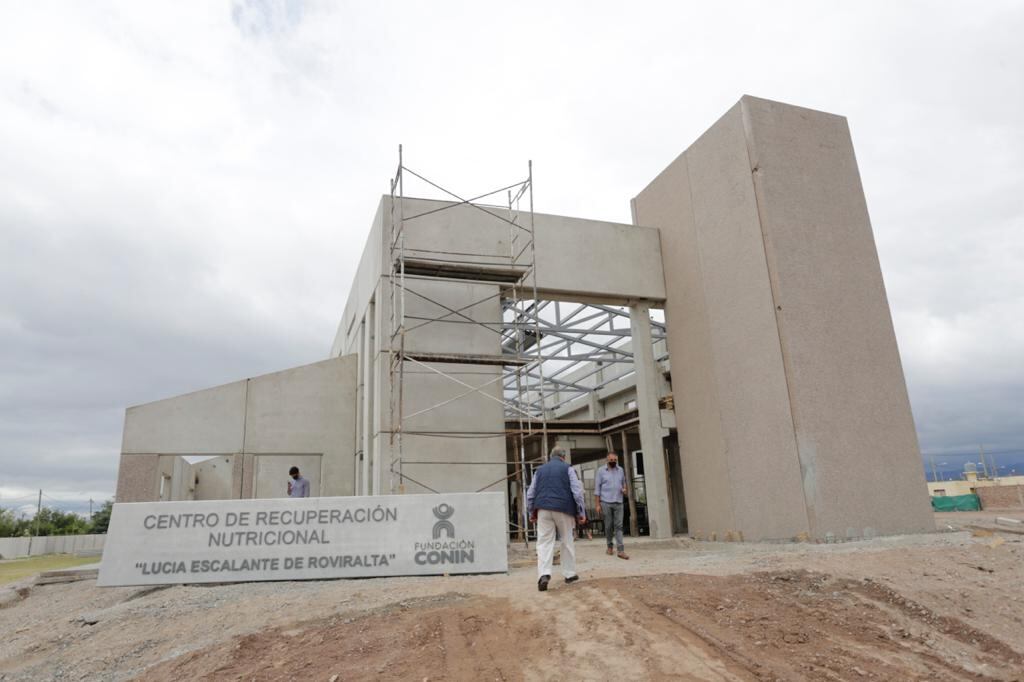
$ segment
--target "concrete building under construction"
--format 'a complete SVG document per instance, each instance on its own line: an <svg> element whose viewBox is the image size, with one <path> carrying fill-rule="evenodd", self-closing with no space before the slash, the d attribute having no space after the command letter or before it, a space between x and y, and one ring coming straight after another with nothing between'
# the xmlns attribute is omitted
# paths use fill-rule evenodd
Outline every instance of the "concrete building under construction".
<svg viewBox="0 0 1024 682"><path fill-rule="evenodd" d="M546 451L560 443L589 484L595 463L611 450L620 453L632 485L630 512L632 530L663 538L677 532L722 539L845 538L934 529L903 372L847 121L839 116L745 96L632 199L633 225L534 213L532 171L484 196L465 197L400 159L389 194L382 196L327 360L131 408L126 413L117 501L283 497L287 469L297 464L320 496L489 491L507 492L510 534L524 531L522 491Z"/></svg>

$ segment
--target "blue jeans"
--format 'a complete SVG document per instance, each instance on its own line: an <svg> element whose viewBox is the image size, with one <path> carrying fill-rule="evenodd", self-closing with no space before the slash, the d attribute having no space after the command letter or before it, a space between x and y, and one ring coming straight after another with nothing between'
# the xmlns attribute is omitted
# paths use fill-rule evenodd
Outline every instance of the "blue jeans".
<svg viewBox="0 0 1024 682"><path fill-rule="evenodd" d="M605 502L601 503L603 514L605 535L608 547L613 547L613 537L615 549L619 552L624 552L623 533L623 517L624 511L622 502L615 503Z"/></svg>

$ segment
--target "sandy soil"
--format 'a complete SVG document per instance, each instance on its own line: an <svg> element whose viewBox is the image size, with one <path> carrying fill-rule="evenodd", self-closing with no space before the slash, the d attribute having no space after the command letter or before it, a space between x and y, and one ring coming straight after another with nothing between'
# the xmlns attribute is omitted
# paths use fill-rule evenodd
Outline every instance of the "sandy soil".
<svg viewBox="0 0 1024 682"><path fill-rule="evenodd" d="M0 610L0 679L178 680L183 679L269 680L428 679L682 679L705 680L1024 679L1024 535L957 531L832 545L717 543L684 540L631 543L631 561L605 556L601 542L580 543L581 582L566 586L557 574L548 593L537 593L533 567L517 567L507 575L137 588L96 588L94 581L33 587L22 600Z"/></svg>

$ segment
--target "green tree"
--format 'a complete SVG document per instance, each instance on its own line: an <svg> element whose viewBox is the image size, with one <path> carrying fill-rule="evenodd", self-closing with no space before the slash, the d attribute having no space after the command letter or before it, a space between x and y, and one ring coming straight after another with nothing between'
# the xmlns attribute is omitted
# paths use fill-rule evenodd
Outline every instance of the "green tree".
<svg viewBox="0 0 1024 682"><path fill-rule="evenodd" d="M13 511L6 509L0 509L0 537L12 537L18 535L18 520Z"/></svg>
<svg viewBox="0 0 1024 682"><path fill-rule="evenodd" d="M30 534L40 536L82 534L88 532L89 522L79 515L69 512L65 512L48 507L42 507L34 518L28 519L18 519L18 534Z"/></svg>
<svg viewBox="0 0 1024 682"><path fill-rule="evenodd" d="M103 504L93 515L88 532L95 534L104 534L107 532L112 511L113 500L106 500Z"/></svg>

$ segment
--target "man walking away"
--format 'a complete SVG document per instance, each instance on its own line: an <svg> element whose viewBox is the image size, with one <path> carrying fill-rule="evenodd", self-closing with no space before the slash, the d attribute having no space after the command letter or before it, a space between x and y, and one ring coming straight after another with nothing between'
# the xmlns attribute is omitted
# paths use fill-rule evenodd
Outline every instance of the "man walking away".
<svg viewBox="0 0 1024 682"><path fill-rule="evenodd" d="M309 497L310 491L310 485L308 480L301 476L298 467L292 466L289 471L291 479L288 483L288 496L292 498L300 498Z"/></svg>
<svg viewBox="0 0 1024 682"><path fill-rule="evenodd" d="M595 511L599 515L603 512L604 526L607 544L607 555L613 555L613 538L617 556L621 559L630 559L624 550L623 535L623 497L626 492L625 473L623 469L618 466L618 458L616 453L612 452L607 454L607 464L597 470L594 483L595 505Z"/></svg>
<svg viewBox="0 0 1024 682"><path fill-rule="evenodd" d="M582 486L575 472L565 461L566 454L563 449L556 447L551 452L548 462L536 470L527 492L527 506L531 521L537 523L538 591L546 591L551 575L556 529L561 539L561 571L566 583L576 582L579 577L575 572L574 520L582 524L586 519Z"/></svg>

